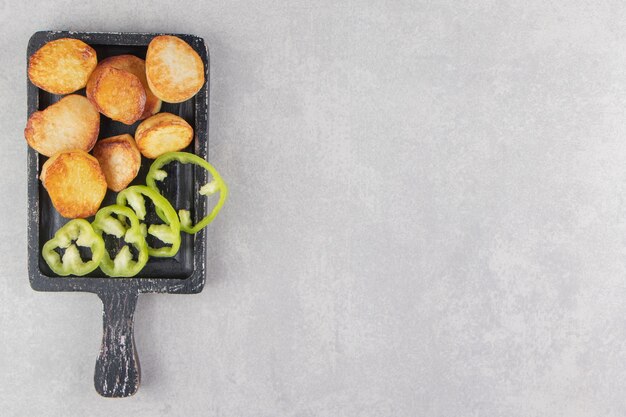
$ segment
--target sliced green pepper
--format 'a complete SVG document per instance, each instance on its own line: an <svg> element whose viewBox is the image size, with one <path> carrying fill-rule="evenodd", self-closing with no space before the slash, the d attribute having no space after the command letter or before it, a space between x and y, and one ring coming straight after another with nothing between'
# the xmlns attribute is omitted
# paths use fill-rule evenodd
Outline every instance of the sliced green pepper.
<svg viewBox="0 0 626 417"><path fill-rule="evenodd" d="M159 248L154 248L148 245L148 255L156 257L170 257L176 255L179 249L181 243L180 230L180 223L175 211L169 202L161 194L146 186L136 185L127 188L118 193L117 198L117 204L123 206L130 206L136 214L138 219L144 221L146 215L145 198L150 199L154 205L156 211L162 213L162 219L166 224L159 225L151 224L145 231L145 226L140 226L140 230L143 235L149 234L168 244L172 245Z"/></svg>
<svg viewBox="0 0 626 417"><path fill-rule="evenodd" d="M146 184L152 189L158 192L157 181L163 181L167 176L167 172L161 168L171 162L176 161L185 164L189 163L198 165L208 171L213 177L211 181L200 188L199 194L208 196L220 192L219 200L210 213L192 226L191 215L188 210L181 209L178 211L180 220L181 230L190 234L195 234L212 222L217 215L224 204L228 194L228 190L227 186L215 168L205 160L194 154L183 152L169 152L158 157L152 164L146 177ZM157 209L157 214L165 221L164 214Z"/></svg>
<svg viewBox="0 0 626 417"><path fill-rule="evenodd" d="M134 260L129 245L125 245L112 260L106 249L100 264L101 270L107 275L113 277L131 277L140 272L147 262L149 257L148 252L148 247L138 218L133 210L127 207L119 205L111 205L100 209L96 214L95 219L92 224L95 232L102 236L103 233L109 234L121 239L135 248L138 253L137 261ZM117 218L112 215L118 215Z"/></svg>
<svg viewBox="0 0 626 417"><path fill-rule="evenodd" d="M105 247L103 239L94 231L90 223L83 219L75 219L70 221L56 232L53 238L45 243L42 249L42 257L53 271L57 274L63 276L73 275L80 276L86 275L96 269L100 263L105 253ZM86 247L90 248L92 253L91 259L85 262L82 259L77 246ZM56 249L61 248L65 250L63 256L60 256Z"/></svg>

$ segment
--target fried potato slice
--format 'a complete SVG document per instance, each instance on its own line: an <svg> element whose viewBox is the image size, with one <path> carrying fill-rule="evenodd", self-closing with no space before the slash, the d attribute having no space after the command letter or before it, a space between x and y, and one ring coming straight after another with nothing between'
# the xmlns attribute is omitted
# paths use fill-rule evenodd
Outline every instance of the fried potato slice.
<svg viewBox="0 0 626 417"><path fill-rule="evenodd" d="M143 121L137 128L135 134L135 139L140 152L147 158L153 159L167 152L176 151L183 149L189 145L193 138L193 128L182 118L173 114L172 113L159 113Z"/></svg>
<svg viewBox="0 0 626 417"><path fill-rule="evenodd" d="M92 149L97 139L100 126L100 115L94 105L85 97L78 95L68 95L56 103L49 106L42 111L34 112L28 120L24 133L27 143L38 152L46 156L51 156L58 152L76 149L87 151Z"/></svg>
<svg viewBox="0 0 626 417"><path fill-rule="evenodd" d="M162 104L161 100L151 91L148 85L146 74L145 61L142 59L133 55L119 55L107 58L99 62L97 67L92 74L87 84L87 97L93 97L95 81L105 67L110 66L117 69L126 71L138 77L144 88L146 95L146 100L143 114L141 115L140 120L148 117L159 112Z"/></svg>
<svg viewBox="0 0 626 417"><path fill-rule="evenodd" d="M68 94L85 87L90 75L97 65L97 58L96 51L86 43L76 39L64 38L46 43L29 58L28 75L32 83L45 91L55 94Z"/></svg>
<svg viewBox="0 0 626 417"><path fill-rule="evenodd" d="M141 155L132 136L128 134L124 134L99 140L96 144L93 150L93 154L98 161L103 172L109 189L117 192L127 187L138 174L141 163Z"/></svg>
<svg viewBox="0 0 626 417"><path fill-rule="evenodd" d="M91 74L86 85L85 92L86 97L95 105L97 106L94 100L94 95L95 91L96 81L100 76L107 65L102 65L102 63L106 61L106 59L100 62Z"/></svg>
<svg viewBox="0 0 626 417"><path fill-rule="evenodd" d="M146 100L146 92L139 78L128 71L118 69L108 65L96 70L95 77L86 90L87 97L94 103L100 112L113 120L119 121L130 126L141 117L144 111Z"/></svg>
<svg viewBox="0 0 626 417"><path fill-rule="evenodd" d="M99 208L106 192L107 186L105 177L96 158L81 150L73 150L57 153L44 163L40 178L51 199L53 205L62 216L68 218L84 218L95 214Z"/></svg>
<svg viewBox="0 0 626 417"><path fill-rule="evenodd" d="M149 86L156 96L165 102L174 103L182 102L194 96L200 89L205 81L205 74L204 65L200 57L192 47L180 38L173 36L156 36L149 44L146 57L146 73Z"/></svg>

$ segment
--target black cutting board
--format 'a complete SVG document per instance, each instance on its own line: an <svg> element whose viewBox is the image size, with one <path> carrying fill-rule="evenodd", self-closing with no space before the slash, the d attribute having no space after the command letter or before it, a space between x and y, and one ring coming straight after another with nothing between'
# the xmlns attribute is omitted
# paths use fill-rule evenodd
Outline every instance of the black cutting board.
<svg viewBox="0 0 626 417"><path fill-rule="evenodd" d="M28 268L31 287L38 291L78 291L95 293L102 299L104 330L101 350L97 359L94 379L96 391L105 397L124 397L132 395L137 391L140 381L140 370L133 337L133 316L139 293L152 293L189 294L201 292L205 282L206 264L206 228L194 235L183 234L179 253L173 258L151 258L139 275L132 278L107 278L99 269L84 277L59 277L52 272L41 256L41 248L68 219L61 217L52 205L49 197L38 178L42 166L47 158L28 147ZM47 42L61 38L75 38L84 41L96 50L99 61L107 57L122 54L132 54L144 59L150 39L164 33L121 33L58 31L40 31L33 35L28 43L27 59ZM188 42L205 63L205 84L193 98L178 104L163 103L161 111L180 115L194 128L194 140L186 150L207 159L208 153L209 54L203 39L192 35L172 34ZM207 172L190 164L171 166L170 181L165 185L164 194L178 208L189 208L195 222L207 215L207 201L195 191L209 180ZM28 81L28 116L60 100L63 96L47 93ZM125 133L133 135L139 122L128 126L101 116L100 139ZM152 161L142 157L141 169L133 184L145 184L145 176ZM109 190L102 204L103 206L115 203L116 193ZM76 93L84 95L84 89Z"/></svg>

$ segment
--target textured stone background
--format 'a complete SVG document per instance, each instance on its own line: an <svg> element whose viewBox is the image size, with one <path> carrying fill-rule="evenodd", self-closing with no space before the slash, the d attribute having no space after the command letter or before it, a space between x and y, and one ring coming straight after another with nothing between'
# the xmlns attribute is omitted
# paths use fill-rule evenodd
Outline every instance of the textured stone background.
<svg viewBox="0 0 626 417"><path fill-rule="evenodd" d="M626 6L623 2L468 1L342 2L185 2L108 0L96 10L85 1L32 2L0 0L0 125L2 129L0 160L0 407L3 416L338 416L626 416L626 220ZM42 29L187 32L205 37L211 51L211 159L233 190L226 207L210 230L208 285L200 296L141 295L136 315L136 335L144 382L137 396L127 400L101 400L92 388L93 369L101 338L101 307L95 295L35 293L29 287L26 268L26 147L21 134L26 118L25 51L30 33Z"/></svg>

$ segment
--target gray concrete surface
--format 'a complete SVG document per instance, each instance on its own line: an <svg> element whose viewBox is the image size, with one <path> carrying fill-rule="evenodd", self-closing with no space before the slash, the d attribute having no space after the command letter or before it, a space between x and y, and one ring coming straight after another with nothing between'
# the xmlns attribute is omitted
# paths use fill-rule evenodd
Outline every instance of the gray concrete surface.
<svg viewBox="0 0 626 417"><path fill-rule="evenodd" d="M0 411L1 416L412 416L626 416L626 114L626 6L623 2L537 1L274 2L184 2L109 0L94 10L86 1L0 1L0 125L2 129L0 160ZM99 398L92 387L93 368L101 337L101 307L95 295L34 293L28 285L26 266L26 147L21 133L25 123L25 47L32 31L50 29L187 32L203 36L211 47L211 159L231 186L232 196L210 232L208 285L198 296L141 295L136 316L136 335L144 381L136 397L119 401Z"/></svg>

